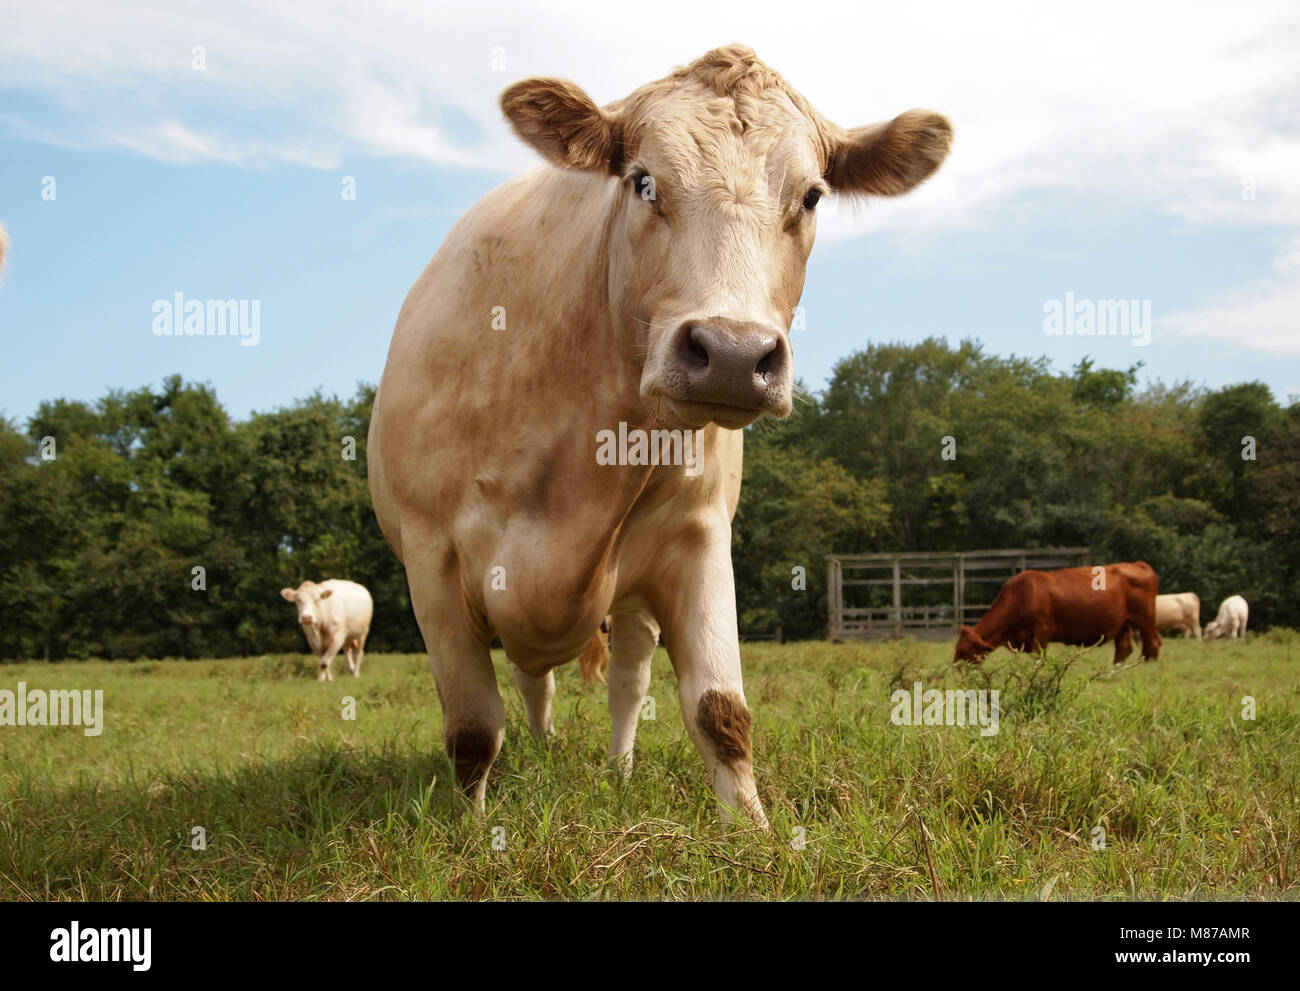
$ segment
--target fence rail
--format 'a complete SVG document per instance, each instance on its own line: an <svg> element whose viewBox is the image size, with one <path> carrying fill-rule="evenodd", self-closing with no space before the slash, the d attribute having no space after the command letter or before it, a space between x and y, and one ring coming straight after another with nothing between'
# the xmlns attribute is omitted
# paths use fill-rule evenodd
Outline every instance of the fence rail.
<svg viewBox="0 0 1300 991"><path fill-rule="evenodd" d="M1004 580L1026 569L1050 570L1089 565L1092 551L1087 546L1038 549L997 549L955 553L933 552L909 552L894 554L828 555L829 636L833 640L858 639L887 639L909 635L924 639L945 639L955 635L960 625L976 623L991 604ZM930 600L922 602L905 602L904 590ZM887 587L892 593L887 603L876 601ZM940 588L941 594L925 591Z"/></svg>

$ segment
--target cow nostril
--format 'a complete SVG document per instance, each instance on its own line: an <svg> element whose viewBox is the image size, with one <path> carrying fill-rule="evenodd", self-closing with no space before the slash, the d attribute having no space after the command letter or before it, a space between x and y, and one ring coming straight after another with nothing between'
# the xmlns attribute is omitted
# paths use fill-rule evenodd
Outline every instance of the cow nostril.
<svg viewBox="0 0 1300 991"><path fill-rule="evenodd" d="M774 370L778 362L778 346L775 342L771 349L760 359L755 367L755 373L759 376L765 378L769 377Z"/></svg>
<svg viewBox="0 0 1300 991"><path fill-rule="evenodd" d="M682 353L692 367L699 368L706 368L709 364L709 352L706 345L701 339L703 335L700 327L691 324L687 329L683 342Z"/></svg>

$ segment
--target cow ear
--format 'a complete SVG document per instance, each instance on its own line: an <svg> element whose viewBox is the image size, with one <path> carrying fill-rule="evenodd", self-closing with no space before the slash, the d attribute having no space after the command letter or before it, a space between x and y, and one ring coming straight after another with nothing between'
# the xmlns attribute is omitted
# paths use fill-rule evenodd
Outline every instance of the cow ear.
<svg viewBox="0 0 1300 991"><path fill-rule="evenodd" d="M551 78L532 78L516 83L505 90L501 97L502 110L518 135L550 161L564 168L586 171L609 169L614 150L614 117L599 108L581 88L566 80Z"/></svg>
<svg viewBox="0 0 1300 991"><path fill-rule="evenodd" d="M286 587L281 589L281 593L282 597L289 601L294 601L296 597L295 589Z"/></svg>
<svg viewBox="0 0 1300 991"><path fill-rule="evenodd" d="M328 598L333 594L333 590L326 588L320 592L318 597L322 600Z"/></svg>
<svg viewBox="0 0 1300 991"><path fill-rule="evenodd" d="M909 110L892 120L841 132L833 148L825 177L834 190L841 193L882 196L896 196L908 192L933 174L948 155L953 133L951 124L946 117L929 111Z"/></svg>

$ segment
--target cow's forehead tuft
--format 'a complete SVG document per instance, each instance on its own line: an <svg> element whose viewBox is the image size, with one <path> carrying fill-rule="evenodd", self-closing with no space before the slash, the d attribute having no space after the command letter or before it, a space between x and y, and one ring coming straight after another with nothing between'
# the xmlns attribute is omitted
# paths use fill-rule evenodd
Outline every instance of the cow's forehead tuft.
<svg viewBox="0 0 1300 991"><path fill-rule="evenodd" d="M773 70L762 64L751 50L739 46L717 49L659 81L648 84L606 109L621 117L621 136L628 154L636 154L642 141L652 134L657 139L684 129L686 140L680 151L688 155L715 143L709 138L729 134L745 135L747 145L761 143L766 149L780 138L805 137L812 142L814 153L825 162L829 145L827 127L815 110Z"/></svg>
<svg viewBox="0 0 1300 991"><path fill-rule="evenodd" d="M758 95L770 89L785 89L786 84L779 74L762 63L751 48L734 45L712 50L689 65L676 70L669 78L675 80L686 78L696 79L712 88L718 96L733 97Z"/></svg>

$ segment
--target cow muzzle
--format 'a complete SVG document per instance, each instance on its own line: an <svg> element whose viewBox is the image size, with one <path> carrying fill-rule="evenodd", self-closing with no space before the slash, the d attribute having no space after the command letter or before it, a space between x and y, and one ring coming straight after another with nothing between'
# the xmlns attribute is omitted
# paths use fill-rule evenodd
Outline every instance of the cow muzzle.
<svg viewBox="0 0 1300 991"><path fill-rule="evenodd" d="M711 421L730 428L743 427L765 413L785 417L791 410L792 354L786 335L775 327L720 318L685 322L676 330L665 365L665 395L685 418L702 423Z"/></svg>

